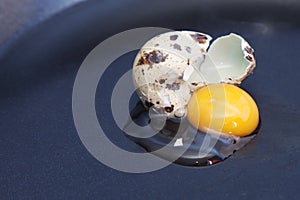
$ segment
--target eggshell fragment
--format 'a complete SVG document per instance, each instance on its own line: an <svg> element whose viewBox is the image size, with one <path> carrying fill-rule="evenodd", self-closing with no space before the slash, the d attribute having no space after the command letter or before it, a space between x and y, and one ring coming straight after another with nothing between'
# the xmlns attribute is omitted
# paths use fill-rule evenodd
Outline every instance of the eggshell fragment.
<svg viewBox="0 0 300 200"><path fill-rule="evenodd" d="M188 79L187 71L194 68L189 68L189 66L196 65L200 65L204 60L204 53L209 45L211 37L205 34L189 31L176 31L162 34L153 38L146 43L139 52L135 60L133 68L133 80L138 94L143 102L150 106L154 105L156 109L160 110L169 116L174 117L181 117L185 116L186 106L191 95L191 87L196 87L184 79Z"/></svg>
<svg viewBox="0 0 300 200"><path fill-rule="evenodd" d="M206 59L200 67L200 72L206 79L206 83L221 83L240 84L246 77L252 73L256 65L254 54L254 51L251 47L242 37L232 33L229 35L217 38L211 45L206 55Z"/></svg>

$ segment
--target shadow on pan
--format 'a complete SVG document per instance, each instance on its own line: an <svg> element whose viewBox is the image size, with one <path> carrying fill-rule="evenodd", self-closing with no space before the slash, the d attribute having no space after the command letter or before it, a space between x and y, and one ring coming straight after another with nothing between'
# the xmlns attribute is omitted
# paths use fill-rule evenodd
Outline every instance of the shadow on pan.
<svg viewBox="0 0 300 200"><path fill-rule="evenodd" d="M75 6L45 21L26 33L6 49L2 49L0 63L1 69L0 78L1 98L0 155L3 162L0 167L1 171L1 196L9 198L32 197L70 198L125 197L137 198L142 196L146 198L157 197L165 198L248 199L258 198L263 199L298 199L299 167L299 136L298 131L300 127L300 97L297 87L300 78L298 66L300 45L299 30L299 4L286 2L229 4L192 1L184 3L173 1L172 3L151 1L146 4L138 1L118 2L102 2L90 1ZM209 168L196 169L173 165L152 173L136 175L122 173L106 167L91 156L82 144L76 132L72 116L72 90L77 70L87 54L97 45L109 36L128 29L151 26L175 29L188 29L206 32L215 37L233 32L243 35L252 45L256 51L257 65L254 74L243 83L242 87L249 91L255 99L260 109L262 124L260 133L256 139L225 162ZM105 87L100 81L96 97L96 107L100 124L109 129L108 137L117 145L128 150L138 152L139 148L123 136L122 132L114 123L106 101L109 97L110 87ZM131 66L135 53L129 53L117 59L109 68L119 70L114 79L122 74L121 66Z"/></svg>

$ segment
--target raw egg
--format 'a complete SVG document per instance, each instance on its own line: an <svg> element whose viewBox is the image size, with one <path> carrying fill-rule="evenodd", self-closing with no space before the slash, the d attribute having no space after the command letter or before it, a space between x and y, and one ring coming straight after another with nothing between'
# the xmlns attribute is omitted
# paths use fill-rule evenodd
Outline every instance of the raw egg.
<svg viewBox="0 0 300 200"><path fill-rule="evenodd" d="M247 92L236 86L228 84L213 84L200 88L194 92L187 106L187 118L192 125L201 131L206 133L213 132L221 132L227 134L238 136L245 136L250 134L257 128L259 121L259 113L258 108L254 100Z"/></svg>
<svg viewBox="0 0 300 200"><path fill-rule="evenodd" d="M141 100L132 111L129 120L124 129L130 139L147 151L171 162L176 158L176 163L191 166L208 166L224 160L244 146L255 137L258 132L259 116L257 105L250 95L235 85L240 85L245 78L251 75L256 65L254 50L243 37L233 33L212 40L211 36L202 32L188 31L184 30L166 32L152 38L144 44L137 54L133 64L132 73L136 93ZM140 129L136 130L136 125L142 122L148 123ZM154 135L151 137L141 137L141 136ZM215 134L220 135L217 139ZM201 131L196 131L194 127ZM211 141L208 145L207 141Z"/></svg>

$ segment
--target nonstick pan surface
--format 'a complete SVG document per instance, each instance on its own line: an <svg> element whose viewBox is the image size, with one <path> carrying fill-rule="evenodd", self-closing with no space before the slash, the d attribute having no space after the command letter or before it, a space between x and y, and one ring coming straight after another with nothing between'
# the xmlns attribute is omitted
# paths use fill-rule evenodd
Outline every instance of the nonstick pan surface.
<svg viewBox="0 0 300 200"><path fill-rule="evenodd" d="M259 3L255 2L241 3L215 3L204 1L181 2L177 1L168 2L152 1L103 2L89 1L70 8L36 26L1 51L0 64L1 112L0 119L0 174L0 199L96 199L141 198L150 199L154 198L187 199L299 199L299 166L300 97L299 90L300 73L299 62L300 43L299 14L300 8L297 3ZM72 113L72 92L76 74L82 62L89 52L102 41L119 32L133 28L149 26L176 29L187 29L205 32L215 37L234 32L240 34L248 40L255 50L257 62L257 67L252 75L243 82L242 86L255 98L260 110L262 126L258 135L252 142L225 161L211 167L201 168L186 167L174 164L155 172L140 174L129 174L117 171L102 164L89 153L81 142L74 125ZM112 121L112 117L108 110L110 93L111 88L100 85L96 97L96 107L99 120L108 131L108 137L118 146L131 151L142 151L134 143L127 139ZM131 66L136 52L130 52L111 64L109 73L113 75L112 81L127 71L119 66Z"/></svg>

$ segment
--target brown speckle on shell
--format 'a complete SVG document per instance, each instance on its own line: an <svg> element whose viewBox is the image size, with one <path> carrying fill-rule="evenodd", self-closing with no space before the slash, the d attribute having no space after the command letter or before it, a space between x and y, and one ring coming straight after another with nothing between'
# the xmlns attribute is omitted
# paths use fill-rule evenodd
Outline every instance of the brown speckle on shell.
<svg viewBox="0 0 300 200"><path fill-rule="evenodd" d="M170 40L174 41L177 40L178 36L179 35L171 35L170 38Z"/></svg>
<svg viewBox="0 0 300 200"><path fill-rule="evenodd" d="M248 46L243 49L249 54L253 55L254 51L251 47Z"/></svg>
<svg viewBox="0 0 300 200"><path fill-rule="evenodd" d="M247 54L246 59L251 62L253 61L253 58L249 55L248 56Z"/></svg>
<svg viewBox="0 0 300 200"><path fill-rule="evenodd" d="M201 44L207 43L206 42L207 38L208 40L207 36L204 35L199 33L194 33L196 34L191 34L191 37L197 42Z"/></svg>
<svg viewBox="0 0 300 200"><path fill-rule="evenodd" d="M174 105L171 105L169 108L169 106L164 108L166 112L171 113L174 109Z"/></svg>
<svg viewBox="0 0 300 200"><path fill-rule="evenodd" d="M138 66L146 64L150 64L149 63L145 57L143 56L141 56L137 63L137 67Z"/></svg>
<svg viewBox="0 0 300 200"><path fill-rule="evenodd" d="M175 82L171 84L166 84L166 88L170 90L179 90L180 88L180 83L177 83Z"/></svg>
<svg viewBox="0 0 300 200"><path fill-rule="evenodd" d="M153 50L153 51L146 55L146 58L150 64L158 63L163 62L165 61L166 57L164 57L163 53L158 50Z"/></svg>
<svg viewBox="0 0 300 200"><path fill-rule="evenodd" d="M191 83L193 86L197 86L199 84L197 83L193 83L195 82Z"/></svg>
<svg viewBox="0 0 300 200"><path fill-rule="evenodd" d="M189 53L191 53L191 47L186 47L185 50Z"/></svg>
<svg viewBox="0 0 300 200"><path fill-rule="evenodd" d="M187 65L190 65L190 59L187 59Z"/></svg>
<svg viewBox="0 0 300 200"><path fill-rule="evenodd" d="M148 65L156 64L162 62L164 62L168 56L169 55L162 55L164 54L160 51L158 50L154 50L149 53L145 53L145 51L138 61L137 66L141 65L150 64Z"/></svg>
<svg viewBox="0 0 300 200"><path fill-rule="evenodd" d="M145 75L144 69L140 70L142 71L142 75Z"/></svg>
<svg viewBox="0 0 300 200"><path fill-rule="evenodd" d="M161 84L165 83L165 79L160 79L159 82Z"/></svg>
<svg viewBox="0 0 300 200"><path fill-rule="evenodd" d="M176 43L173 45L174 50L175 49L181 51L182 49L181 50L181 45L180 45Z"/></svg>

